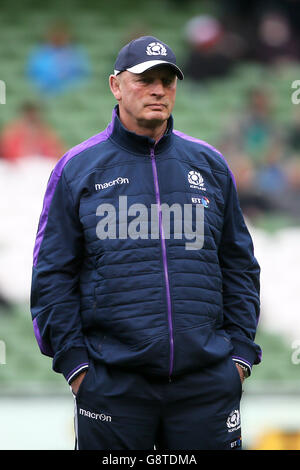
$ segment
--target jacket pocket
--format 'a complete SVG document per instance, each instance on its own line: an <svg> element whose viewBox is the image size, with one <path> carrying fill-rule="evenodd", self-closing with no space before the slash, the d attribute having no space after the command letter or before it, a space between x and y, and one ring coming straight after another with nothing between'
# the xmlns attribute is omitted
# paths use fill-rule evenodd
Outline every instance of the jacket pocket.
<svg viewBox="0 0 300 470"><path fill-rule="evenodd" d="M215 320L212 320L203 324L179 331L176 331L174 335L175 353L175 358L174 365L176 373L184 373L193 370L198 370L216 363L228 356L232 348L231 343L224 340L224 338L215 327Z"/></svg>

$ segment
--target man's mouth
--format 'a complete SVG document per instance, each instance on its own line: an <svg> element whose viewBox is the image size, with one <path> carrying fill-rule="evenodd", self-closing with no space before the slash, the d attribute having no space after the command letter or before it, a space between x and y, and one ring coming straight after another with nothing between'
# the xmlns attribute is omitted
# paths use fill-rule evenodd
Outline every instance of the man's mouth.
<svg viewBox="0 0 300 470"><path fill-rule="evenodd" d="M148 107L160 109L168 106L164 105L166 104L158 103L155 103L146 105Z"/></svg>

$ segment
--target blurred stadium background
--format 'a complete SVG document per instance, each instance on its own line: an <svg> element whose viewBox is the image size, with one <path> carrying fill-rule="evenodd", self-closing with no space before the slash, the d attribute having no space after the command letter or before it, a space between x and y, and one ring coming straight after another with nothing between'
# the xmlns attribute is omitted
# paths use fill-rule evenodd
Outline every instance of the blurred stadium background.
<svg viewBox="0 0 300 470"><path fill-rule="evenodd" d="M299 2L287 0L268 2L211 1L175 0L129 1L57 1L50 2L2 0L0 10L0 78L6 86L6 101L0 105L0 260L0 449L73 449L73 399L65 380L51 370L51 360L41 355L33 334L29 306L33 246L44 193L50 172L60 155L41 155L39 150L29 155L24 145L17 156L9 144L9 137L17 145L21 125L18 120L28 107L38 107L38 116L55 135L57 147L69 148L105 128L110 119L114 101L108 86L108 76L111 72L117 51L130 39L143 34L154 35L170 45L177 53L178 62L186 73L186 80L178 86L177 102L174 110L175 128L206 141L222 150L236 177L242 207L254 242L255 252L261 266L261 316L256 340L263 348L263 362L253 369L252 377L245 383L242 404L242 420L244 449L300 449L300 319L299 310L300 276L300 140L299 125L300 107L292 98L294 80L300 79L299 44ZM60 89L57 82L41 84L47 70L46 64L38 78L34 76L33 53L49 36L49 30L59 23L59 27L68 31L73 42L79 44L85 55L84 71L77 82Z"/></svg>

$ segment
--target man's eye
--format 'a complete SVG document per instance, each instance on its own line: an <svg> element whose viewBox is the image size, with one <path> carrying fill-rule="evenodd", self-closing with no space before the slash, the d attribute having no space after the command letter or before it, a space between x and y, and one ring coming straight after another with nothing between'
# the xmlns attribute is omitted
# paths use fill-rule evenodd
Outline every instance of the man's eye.
<svg viewBox="0 0 300 470"><path fill-rule="evenodd" d="M138 80L141 83L146 84L150 84L154 82L154 79L149 77L150 78L144 77L143 77ZM173 82L173 79L169 78L165 78L167 79L161 79L163 86L171 86Z"/></svg>
<svg viewBox="0 0 300 470"><path fill-rule="evenodd" d="M139 81L143 83L147 83L145 84L151 83L152 79L148 78L141 78Z"/></svg>

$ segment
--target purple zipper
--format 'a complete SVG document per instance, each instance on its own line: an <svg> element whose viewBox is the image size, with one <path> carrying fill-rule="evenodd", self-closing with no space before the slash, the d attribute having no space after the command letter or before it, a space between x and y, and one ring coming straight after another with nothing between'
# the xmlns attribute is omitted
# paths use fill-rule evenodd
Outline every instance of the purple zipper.
<svg viewBox="0 0 300 470"><path fill-rule="evenodd" d="M165 279L166 289L167 304L168 318L169 334L170 342L170 359L169 378L171 381L171 375L173 370L174 352L174 345L173 332L172 317L171 300L169 283L168 268L167 263L166 248L165 239L162 221L162 217L160 197L159 187L158 180L156 163L155 159L154 148L151 148L151 158L154 181L155 187L156 201L158 205L159 227L160 232L161 236L161 241L163 261Z"/></svg>

